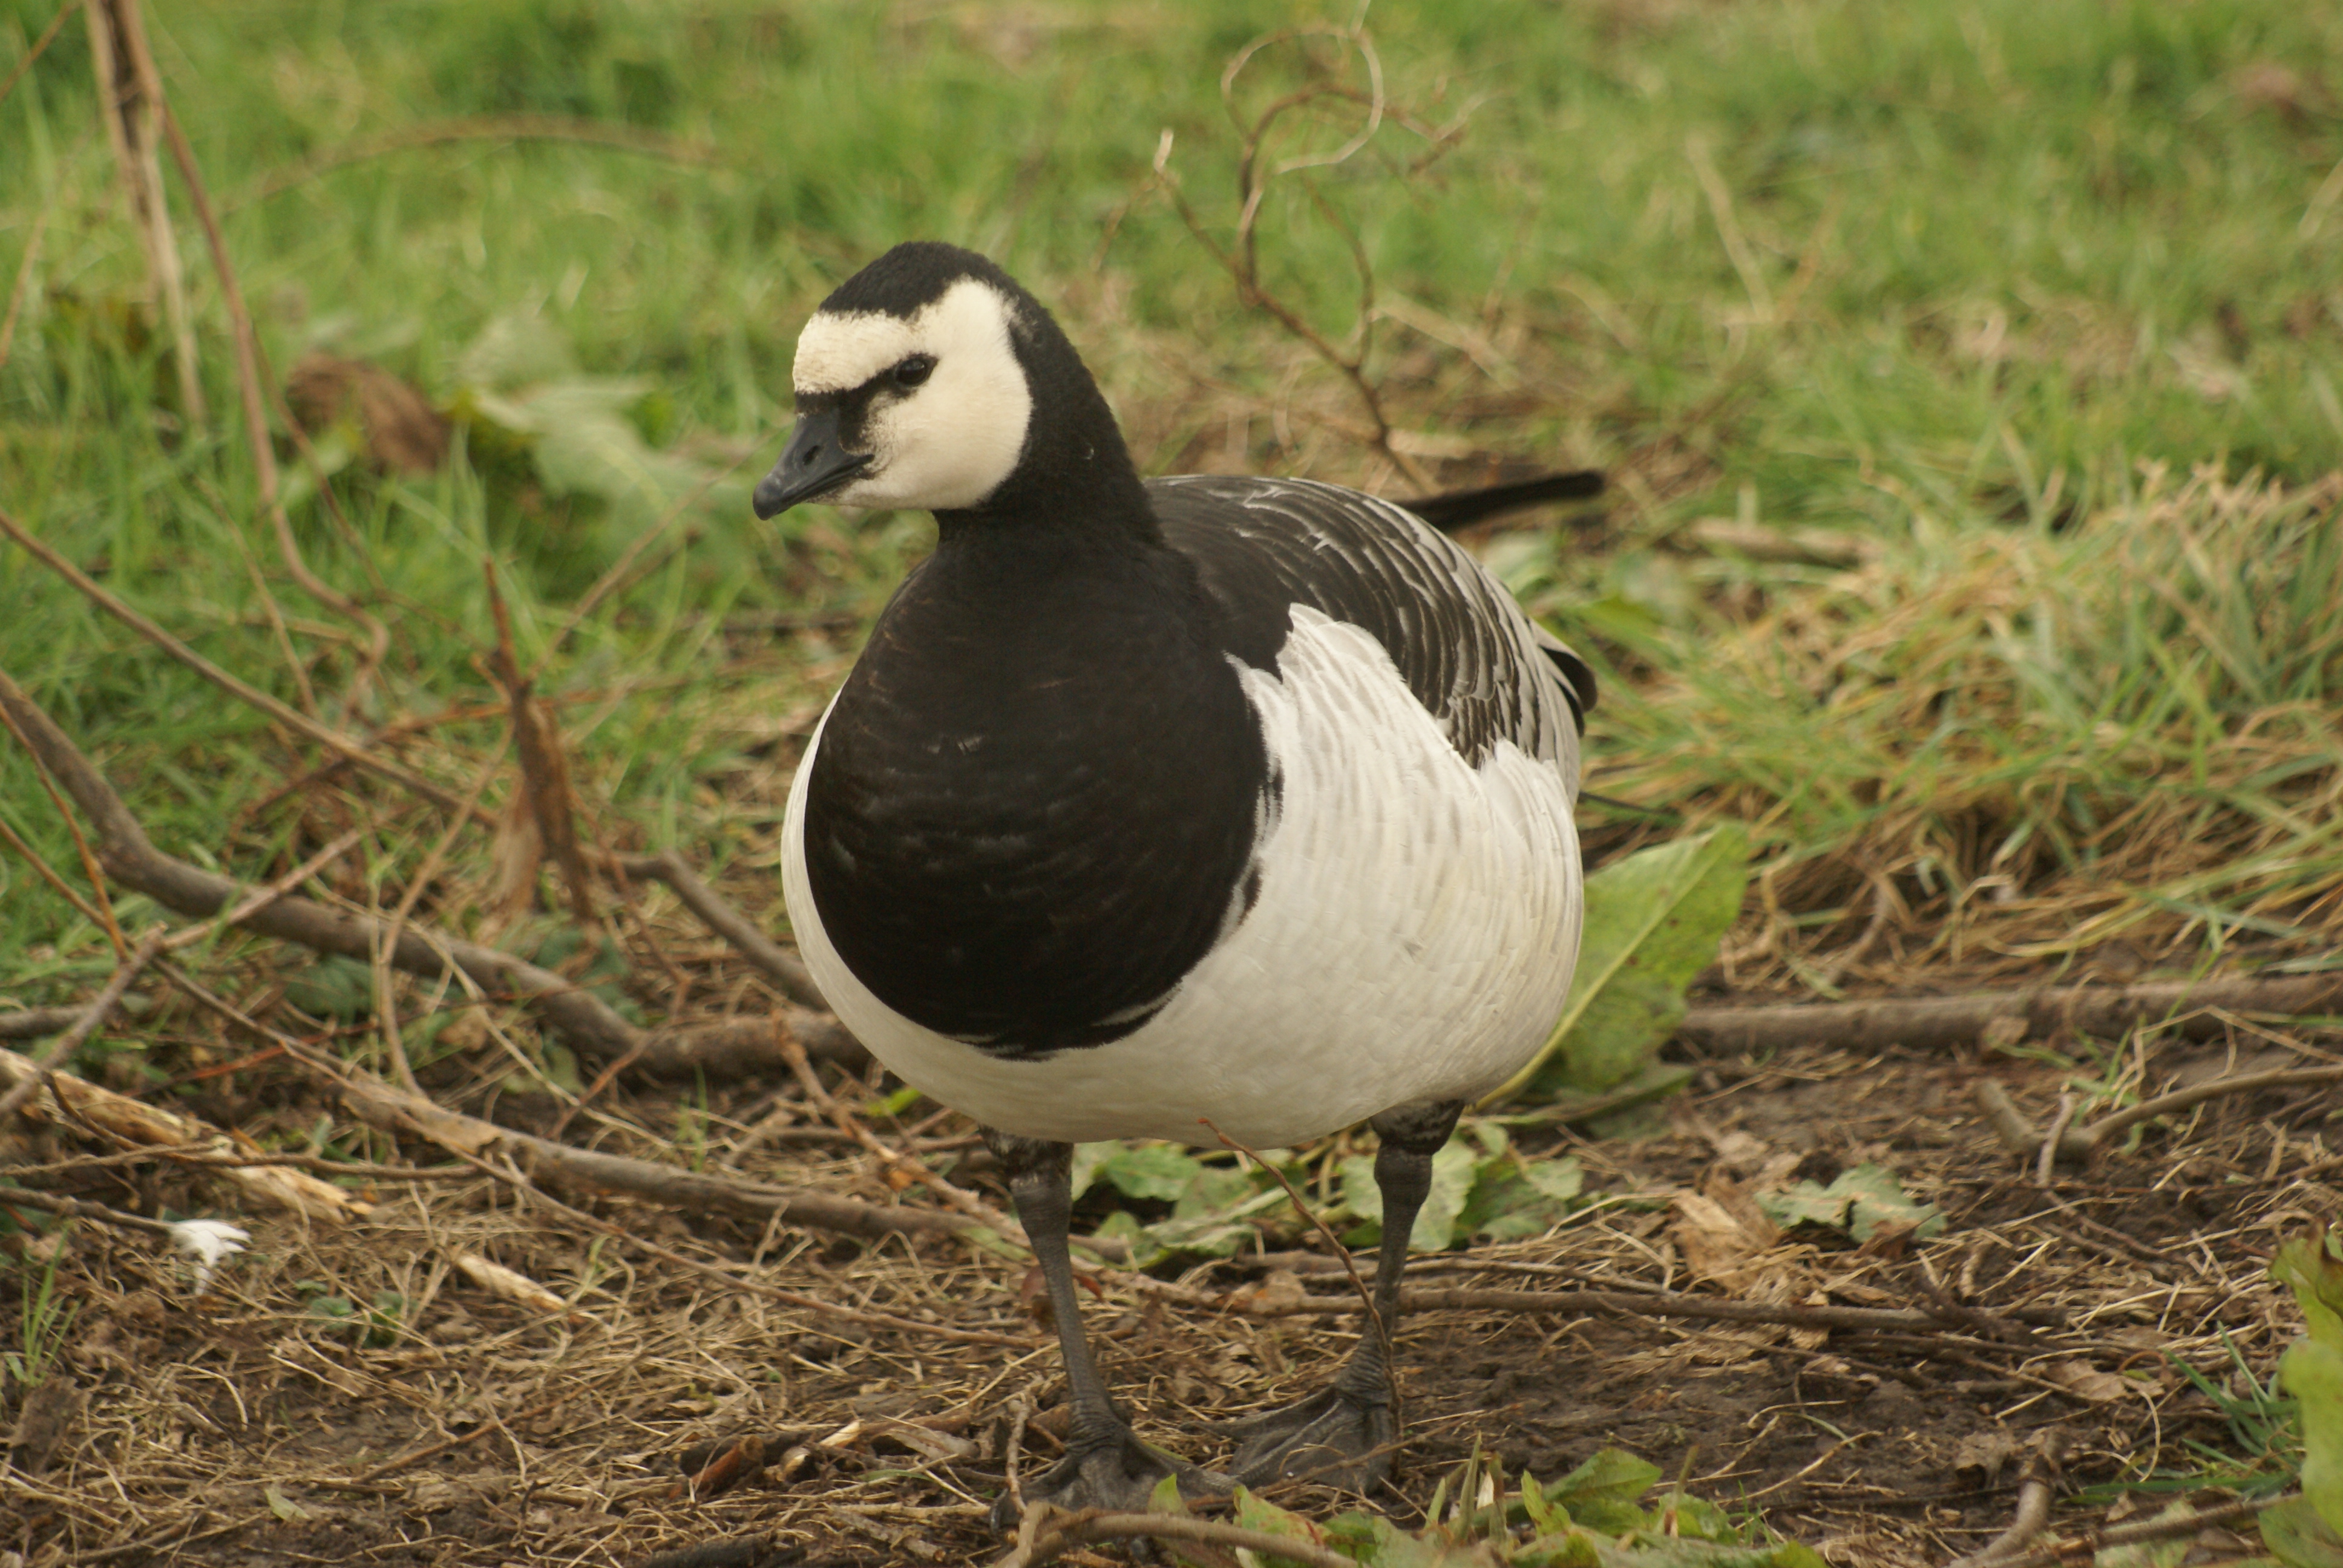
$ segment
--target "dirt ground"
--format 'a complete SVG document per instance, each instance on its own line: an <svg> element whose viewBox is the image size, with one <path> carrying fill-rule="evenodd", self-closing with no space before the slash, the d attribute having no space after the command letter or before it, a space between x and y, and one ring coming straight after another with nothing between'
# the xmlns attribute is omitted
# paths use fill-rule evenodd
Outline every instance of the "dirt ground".
<svg viewBox="0 0 2343 1568"><path fill-rule="evenodd" d="M197 1298L186 1263L140 1235L79 1227L56 1277L75 1314L56 1342L86 1405L44 1469L9 1468L0 1497L0 1561L33 1563L643 1563L664 1553L769 1538L772 1560L835 1564L989 1562L1003 1549L985 1521L1013 1439L1027 1473L1054 1454L1057 1352L1019 1299L1024 1267L947 1239L874 1244L570 1194L639 1241L596 1234L493 1181L379 1181L370 1220L335 1229L254 1215L254 1247ZM1970 1093L1988 1075L2046 1125L2063 1073L2046 1061L1813 1050L1767 1060L1698 1060L1693 1088L1626 1128L1516 1132L1518 1143L1576 1153L1595 1202L1546 1236L1418 1260L1423 1285L1515 1290L1656 1287L1756 1302L1939 1309L1940 1329L1887 1333L1628 1315L1441 1310L1413 1315L1401 1334L1411 1436L1387 1510L1404 1518L1474 1446L1550 1481L1605 1444L1632 1450L1697 1494L1749 1511L1839 1564L1942 1563L2006 1526L2025 1456L2048 1430L2064 1432L2068 1501L2103 1517L2219 1480L2207 1450L2253 1468L2227 1414L2181 1368L2237 1396L2262 1380L2299 1324L2262 1271L2284 1232L2337 1216L2332 1092L2300 1089L2217 1100L2046 1185L1996 1142ZM1150 1436L1198 1459L1227 1454L1213 1429L1313 1385L1352 1343L1355 1317L1260 1317L1211 1304L1349 1290L1339 1273L1272 1276L1242 1260L1187 1270L1177 1290L1107 1271L1089 1309L1110 1378ZM1878 1162L1948 1221L1926 1242L1891 1229L1865 1247L1812 1226L1771 1235L1750 1194ZM55 1130L7 1151L21 1181L45 1163L82 1197L146 1212L232 1212L233 1194L144 1159L91 1166L87 1142ZM569 1140L621 1145L626 1123L698 1124L711 1171L776 1101L769 1088L717 1086L688 1097L614 1097L568 1127ZM755 1175L885 1198L875 1161L804 1126L746 1162ZM2137 1047L2154 1081L2326 1055L2318 1040L2237 1030L2234 1045ZM672 1263L684 1254L824 1302L1007 1342L977 1343L805 1311ZM717 1496L689 1496L679 1465L748 1435L762 1441L762 1476ZM530 1310L481 1289L454 1261L471 1253L558 1290L562 1311ZM297 1101L207 1107L230 1127L326 1113ZM966 1125L946 1117L918 1131L925 1146L969 1148ZM517 1097L498 1112L510 1122L558 1114ZM1331 1511L1341 1500L1296 1488L1291 1506ZM376 1138L372 1157L434 1161Z"/></svg>

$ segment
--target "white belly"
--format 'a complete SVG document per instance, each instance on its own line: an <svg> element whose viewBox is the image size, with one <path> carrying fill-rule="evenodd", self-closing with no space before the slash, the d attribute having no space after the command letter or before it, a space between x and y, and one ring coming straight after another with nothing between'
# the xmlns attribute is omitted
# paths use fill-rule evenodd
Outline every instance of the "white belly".
<svg viewBox="0 0 2343 1568"><path fill-rule="evenodd" d="M1504 741L1476 770L1457 754L1370 634L1297 605L1278 675L1240 669L1282 786L1281 808L1261 852L1262 885L1252 912L1193 968L1153 1019L1124 1039L1033 1060L1004 1060L904 1019L858 982L822 932L810 893L801 840L812 749L799 771L785 819L784 890L803 960L841 1021L905 1082L985 1123L1023 1136L1070 1142L1145 1136L1212 1145L1206 1121L1255 1149L1292 1145L1413 1101L1469 1099L1495 1087L1531 1057L1562 1011L1577 957L1582 921L1582 873L1569 789L1560 771Z"/></svg>

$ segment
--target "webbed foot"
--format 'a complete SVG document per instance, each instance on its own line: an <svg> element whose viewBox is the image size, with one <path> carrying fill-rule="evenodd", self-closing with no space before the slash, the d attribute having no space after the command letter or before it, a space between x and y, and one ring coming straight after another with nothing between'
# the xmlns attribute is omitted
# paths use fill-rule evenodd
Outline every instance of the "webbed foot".
<svg viewBox="0 0 2343 1568"><path fill-rule="evenodd" d="M1118 1512L1146 1512L1156 1486L1168 1475L1176 1477L1183 1498L1227 1495L1233 1484L1230 1478L1196 1466L1147 1444L1126 1428L1086 1441L1078 1435L1064 1458L1040 1475L1023 1483L1021 1489L1026 1506L1045 1503L1065 1510L1099 1509ZM1005 1491L993 1503L990 1521L995 1530L1005 1533L1015 1529L1020 1514L1014 1500Z"/></svg>
<svg viewBox="0 0 2343 1568"><path fill-rule="evenodd" d="M1288 1477L1364 1493L1389 1476L1399 1432L1388 1393L1363 1394L1338 1382L1296 1404L1235 1427L1242 1444L1234 1468L1237 1480L1252 1487Z"/></svg>

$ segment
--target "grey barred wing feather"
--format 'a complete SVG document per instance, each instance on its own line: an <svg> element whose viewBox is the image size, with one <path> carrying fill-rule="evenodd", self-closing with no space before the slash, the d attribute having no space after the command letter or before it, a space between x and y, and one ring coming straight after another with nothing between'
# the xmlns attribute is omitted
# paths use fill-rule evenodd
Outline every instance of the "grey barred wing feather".
<svg viewBox="0 0 2343 1568"><path fill-rule="evenodd" d="M1168 543L1195 562L1206 588L1228 614L1232 651L1255 668L1274 668L1297 602L1368 631L1385 648L1405 684L1468 762L1478 767L1502 739L1558 768L1575 797L1584 719L1596 695L1592 671L1566 646L1531 621L1500 583L1464 550L1402 508L1348 489L1303 480L1194 475L1150 480L1147 488Z"/></svg>

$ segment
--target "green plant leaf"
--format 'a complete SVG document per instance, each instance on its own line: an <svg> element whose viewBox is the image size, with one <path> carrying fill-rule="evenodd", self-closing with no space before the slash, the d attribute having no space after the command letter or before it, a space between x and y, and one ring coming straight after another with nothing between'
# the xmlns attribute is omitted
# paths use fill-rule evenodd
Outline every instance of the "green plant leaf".
<svg viewBox="0 0 2343 1568"><path fill-rule="evenodd" d="M1619 1534L1643 1526L1645 1518L1635 1502L1662 1478L1659 1468L1624 1450L1606 1448L1597 1452L1546 1491L1548 1503L1564 1510L1573 1521L1594 1529Z"/></svg>
<svg viewBox="0 0 2343 1568"><path fill-rule="evenodd" d="M1126 1196L1143 1200L1177 1201L1186 1196L1203 1169L1195 1158L1169 1144L1155 1143L1120 1147L1099 1162L1096 1172Z"/></svg>
<svg viewBox="0 0 2343 1568"><path fill-rule="evenodd" d="M2307 1495L2284 1501L2264 1510L2257 1517L2265 1545L2288 1568L2343 1568L2343 1534L2330 1526Z"/></svg>
<svg viewBox="0 0 2343 1568"><path fill-rule="evenodd" d="M2289 1346L2279 1362L2281 1385L2298 1402L2304 1445L2301 1479L2305 1498L2334 1535L2343 1536L2343 1258L2338 1255L2338 1234L2324 1231L2284 1241L2273 1260L2269 1275L2292 1288L2306 1321L2308 1334Z"/></svg>
<svg viewBox="0 0 2343 1568"><path fill-rule="evenodd" d="M1807 1221L1850 1233L1858 1243L1866 1241L1884 1226L1910 1225L1918 1239L1927 1240L1945 1229L1945 1217L1935 1206L1918 1203L1906 1194L1893 1174L1878 1164L1868 1163L1846 1170L1826 1188L1808 1180L1775 1192L1760 1194L1757 1201L1764 1212L1785 1229Z"/></svg>
<svg viewBox="0 0 2343 1568"><path fill-rule="evenodd" d="M1747 836L1738 824L1727 822L1699 835L1645 849L1604 868L1586 879L1585 923L1572 994L1563 1017L1536 1057L1481 1103L1493 1104L1531 1089L1545 1096L1564 1088L1599 1092L1641 1070L1683 1016L1684 989L1715 959L1718 944L1738 913L1746 879Z"/></svg>

